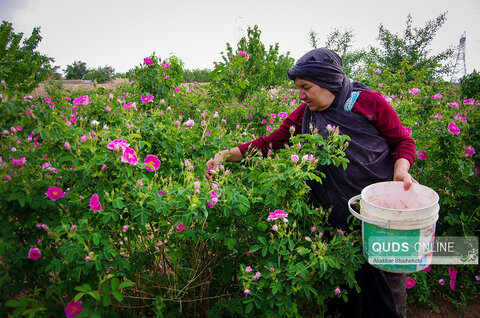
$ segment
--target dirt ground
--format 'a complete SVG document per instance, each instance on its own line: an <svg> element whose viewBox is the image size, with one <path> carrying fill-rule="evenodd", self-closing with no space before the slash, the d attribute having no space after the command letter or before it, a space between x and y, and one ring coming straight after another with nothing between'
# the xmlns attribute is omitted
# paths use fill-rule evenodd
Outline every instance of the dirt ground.
<svg viewBox="0 0 480 318"><path fill-rule="evenodd" d="M437 306L432 308L425 306L421 304L415 304L410 307L410 311L406 313L409 318L455 318L459 317L466 318L480 318L480 301L472 301L467 308L464 309L464 315L462 316L461 312L458 311L455 306L437 294L433 294L431 301Z"/></svg>
<svg viewBox="0 0 480 318"><path fill-rule="evenodd" d="M116 79L100 84L96 84L90 83L84 83L80 80L63 80L62 84L65 90L74 91L80 89L84 90L93 89L97 88L102 87L108 90L113 89L123 84L128 83L128 79L120 78L121 79ZM49 97L44 87L50 83L46 81L38 85L38 87L30 94L35 98L42 97ZM188 88L186 89L192 90L196 86L206 84L204 83L183 83L180 85Z"/></svg>
<svg viewBox="0 0 480 318"><path fill-rule="evenodd" d="M64 89L72 91L80 89L85 90L91 89L95 89L95 85L92 83L82 83L82 81L76 80L68 81L70 80L65 80L61 82L64 88ZM128 82L128 79L116 79L100 84L96 84L96 87L103 87L106 89L112 89L120 85ZM34 98L41 97L47 97L47 93L44 86L48 85L48 81L44 82L39 84L39 85L31 94Z"/></svg>

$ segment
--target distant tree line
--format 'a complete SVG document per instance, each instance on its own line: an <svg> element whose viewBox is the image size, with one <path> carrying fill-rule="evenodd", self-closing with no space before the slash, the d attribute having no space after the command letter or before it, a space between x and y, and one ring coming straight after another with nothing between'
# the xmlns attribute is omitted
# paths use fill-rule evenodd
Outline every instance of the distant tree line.
<svg viewBox="0 0 480 318"><path fill-rule="evenodd" d="M407 17L405 30L401 36L393 33L380 24L378 38L380 47L371 46L364 49L352 50L354 34L351 30L343 31L336 28L326 37L325 46L337 52L343 59L346 74L353 78L361 80L372 78L372 69L377 68L382 71L381 80L398 83L391 88L400 90L407 85L412 85L420 81L435 84L440 82L453 71L455 51L453 45L437 54L431 54L430 46L437 33L446 21L446 13L442 13L434 19L427 21L424 27L413 27L411 15ZM22 41L23 33L15 33L11 22L3 21L0 27L0 71L1 93L7 92L11 95L29 93L46 79L62 79L58 66L52 66L54 59L40 53L36 50L41 39L39 27L34 28L31 36ZM279 55L277 46L263 51L257 48L264 44L253 38L245 39L238 48L253 56L250 60L243 61L244 71L252 70L253 74L239 74L249 76L249 82L243 76L238 79L245 86L253 86L250 82L254 77L265 78L282 76L269 69L264 64L252 65L257 62L267 60L273 65L284 65L283 55ZM130 78L133 71L115 74L114 67L106 66L89 69L84 61L75 61L63 70L65 79L85 79L101 83L116 77ZM215 72L206 69L196 69L192 70L184 70L183 82L211 82ZM471 74L466 75L460 82L464 94L479 94L478 89L480 80L478 73L475 69ZM309 41L312 47L317 47L320 43L318 34L312 29L309 34ZM253 49L247 46L251 43L260 45ZM260 30L256 30L253 35L260 34ZM227 52L233 56L235 52Z"/></svg>
<svg viewBox="0 0 480 318"><path fill-rule="evenodd" d="M67 65L66 69L64 71L66 80L67 79L90 80L95 81L98 83L102 83L111 80L115 75L115 71L113 67L107 66L90 69L87 66L85 62L79 61L74 61L71 65Z"/></svg>
<svg viewBox="0 0 480 318"><path fill-rule="evenodd" d="M436 54L432 54L430 46L437 33L447 20L445 11L434 19L427 21L423 27L414 27L411 15L407 16L405 29L402 35L395 34L385 28L383 24L379 24L379 33L377 38L380 44L380 48L371 46L362 49L352 50L354 35L352 30L341 30L336 28L327 35L324 46L336 52L341 56L344 63L345 72L349 77L367 82L372 77L373 70L377 70L379 79L390 83L391 94L396 94L409 85L414 85L420 82L432 86L445 82L443 78L449 78L452 74L456 53L453 45ZM471 74L466 75L460 82L462 93L469 97L474 97L480 95L480 81L478 73L475 69ZM319 35L315 30L311 29L308 35L309 44L314 48L318 47L320 43Z"/></svg>

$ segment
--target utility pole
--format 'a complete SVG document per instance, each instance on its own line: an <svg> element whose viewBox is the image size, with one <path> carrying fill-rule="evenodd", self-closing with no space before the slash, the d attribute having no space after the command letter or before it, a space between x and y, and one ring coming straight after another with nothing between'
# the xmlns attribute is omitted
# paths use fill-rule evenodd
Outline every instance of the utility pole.
<svg viewBox="0 0 480 318"><path fill-rule="evenodd" d="M464 32L461 37L459 43L457 50L458 51L457 56L456 62L454 67L451 79L452 84L453 83L459 83L461 78L466 75L465 49L466 37L466 32Z"/></svg>
<svg viewBox="0 0 480 318"><path fill-rule="evenodd" d="M239 12L236 16L235 19L235 31L234 29L235 34L235 38L237 41L241 39L241 38L245 36L245 24L243 16L243 12Z"/></svg>

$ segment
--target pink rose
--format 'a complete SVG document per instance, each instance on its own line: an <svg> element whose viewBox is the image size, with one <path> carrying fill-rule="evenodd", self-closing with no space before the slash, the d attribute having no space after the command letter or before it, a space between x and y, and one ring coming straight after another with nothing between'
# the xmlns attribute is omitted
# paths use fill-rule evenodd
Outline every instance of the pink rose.
<svg viewBox="0 0 480 318"><path fill-rule="evenodd" d="M420 160L427 160L427 156L428 157L426 152L422 150L418 150L416 154L417 154L417 158Z"/></svg>
<svg viewBox="0 0 480 318"><path fill-rule="evenodd" d="M416 284L415 280L411 277L406 277L406 288L409 289L413 288Z"/></svg>
<svg viewBox="0 0 480 318"><path fill-rule="evenodd" d="M88 95L85 95L74 99L72 102L75 107L79 106L80 105L86 105L90 103L91 103L90 99Z"/></svg>
<svg viewBox="0 0 480 318"><path fill-rule="evenodd" d="M41 255L41 251L37 248L31 248L28 253L28 259L36 260L40 259Z"/></svg>
<svg viewBox="0 0 480 318"><path fill-rule="evenodd" d="M267 220L274 220L286 218L288 217L288 214L283 210L278 209L273 212L269 213Z"/></svg>
<svg viewBox="0 0 480 318"><path fill-rule="evenodd" d="M107 147L108 149L118 151L118 150L122 150L122 151L129 146L129 145L126 140L120 139L114 139ZM83 140L82 142L84 142Z"/></svg>
<svg viewBox="0 0 480 318"><path fill-rule="evenodd" d="M145 166L145 170L146 169L151 172L159 169L161 162L157 156L149 154L149 155L146 156L144 162Z"/></svg>
<svg viewBox="0 0 480 318"><path fill-rule="evenodd" d="M53 187L49 187L46 193L45 194L47 197L53 201L55 201L60 198L66 195L60 188L51 186Z"/></svg>
<svg viewBox="0 0 480 318"><path fill-rule="evenodd" d="M249 60L249 57L248 53L242 51L238 51L237 54L241 56L245 57L246 60Z"/></svg>
<svg viewBox="0 0 480 318"><path fill-rule="evenodd" d="M130 163L132 165L137 165L138 161L138 159L135 150L131 148L127 147L123 150L123 152L121 157L121 161L126 163Z"/></svg>
<svg viewBox="0 0 480 318"><path fill-rule="evenodd" d="M82 302L83 301L76 301L72 300L72 301L68 303L64 310L67 318L72 318L79 314L83 311Z"/></svg>
<svg viewBox="0 0 480 318"><path fill-rule="evenodd" d="M24 157L22 157L18 159L12 159L12 166L23 166L26 162L26 158Z"/></svg>
<svg viewBox="0 0 480 318"><path fill-rule="evenodd" d="M419 88L413 88L409 90L409 92L411 95L415 95L415 96L419 94L420 90Z"/></svg>
<svg viewBox="0 0 480 318"><path fill-rule="evenodd" d="M142 94L141 99L142 102L144 103L148 103L153 101L154 97L155 96L150 95L152 96L147 97Z"/></svg>
<svg viewBox="0 0 480 318"><path fill-rule="evenodd" d="M448 125L448 131L453 134L455 135L459 135L461 132L461 131L455 123L451 122Z"/></svg>
<svg viewBox="0 0 480 318"><path fill-rule="evenodd" d="M465 146L465 153L465 157L473 156L475 154L475 150L474 150L473 146Z"/></svg>
<svg viewBox="0 0 480 318"><path fill-rule="evenodd" d="M102 207L99 201L99 197L98 194L93 194L89 201L90 208L94 211L98 211L102 209Z"/></svg>

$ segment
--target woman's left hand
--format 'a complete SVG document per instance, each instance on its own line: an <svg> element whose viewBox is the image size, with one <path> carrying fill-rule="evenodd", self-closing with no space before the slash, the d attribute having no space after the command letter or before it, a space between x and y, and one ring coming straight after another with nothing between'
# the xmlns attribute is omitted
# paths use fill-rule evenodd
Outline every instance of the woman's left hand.
<svg viewBox="0 0 480 318"><path fill-rule="evenodd" d="M404 185L404 189L407 190L410 188L413 183L418 183L410 174L409 172L410 164L408 160L403 158L399 158L395 163L394 168L394 181L403 181Z"/></svg>

